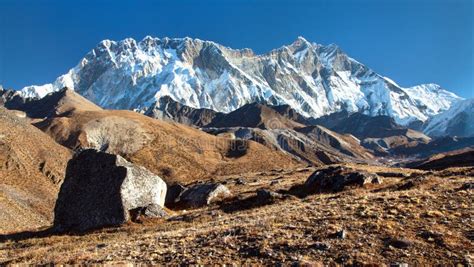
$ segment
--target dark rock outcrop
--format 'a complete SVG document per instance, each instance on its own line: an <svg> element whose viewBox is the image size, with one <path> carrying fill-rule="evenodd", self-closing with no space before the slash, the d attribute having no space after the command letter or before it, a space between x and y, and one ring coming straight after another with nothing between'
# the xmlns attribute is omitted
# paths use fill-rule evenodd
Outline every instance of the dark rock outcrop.
<svg viewBox="0 0 474 267"><path fill-rule="evenodd" d="M54 228L59 231L80 231L107 226L116 226L143 215L153 215L158 216L162 214L159 210L164 204L167 187L165 183L161 178L142 167L133 164L127 161L120 156L89 149L78 153L74 158L69 161L66 172L66 177L61 187L55 208Z"/></svg>
<svg viewBox="0 0 474 267"><path fill-rule="evenodd" d="M316 193L331 192L339 192L351 187L362 187L367 184L378 184L382 182L381 178L375 174L355 170L338 166L336 167L330 167L320 170L315 171L306 181L303 188L306 194Z"/></svg>
<svg viewBox="0 0 474 267"><path fill-rule="evenodd" d="M177 183L168 187L165 200L165 206L170 207L168 206L172 206L177 202L178 202L181 195L186 189L186 187L178 183Z"/></svg>

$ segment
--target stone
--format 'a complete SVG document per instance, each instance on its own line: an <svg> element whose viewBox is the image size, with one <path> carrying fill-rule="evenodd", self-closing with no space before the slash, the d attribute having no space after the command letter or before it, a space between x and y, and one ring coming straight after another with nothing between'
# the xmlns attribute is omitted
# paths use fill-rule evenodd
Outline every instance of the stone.
<svg viewBox="0 0 474 267"><path fill-rule="evenodd" d="M144 211L143 215L146 217L153 218L165 218L169 217L169 214L164 210L162 206L156 205L149 205Z"/></svg>
<svg viewBox="0 0 474 267"><path fill-rule="evenodd" d="M468 183L464 183L458 190L473 190L474 188L474 182L466 182Z"/></svg>
<svg viewBox="0 0 474 267"><path fill-rule="evenodd" d="M406 239L390 238L387 243L391 246L395 248L402 249L408 249L412 244L412 242L411 241Z"/></svg>
<svg viewBox="0 0 474 267"><path fill-rule="evenodd" d="M318 250L325 251L329 250L331 246L329 244L321 242L317 242L312 245L311 244L311 248Z"/></svg>
<svg viewBox="0 0 474 267"><path fill-rule="evenodd" d="M335 236L340 239L345 239L347 235L347 232L345 230L341 230L337 232L336 231Z"/></svg>
<svg viewBox="0 0 474 267"><path fill-rule="evenodd" d="M285 197L281 194L267 190L268 189L258 189L257 192L257 202L262 203L266 203L275 201L275 200L284 198Z"/></svg>
<svg viewBox="0 0 474 267"><path fill-rule="evenodd" d="M186 187L178 183L177 183L168 187L168 188L165 200L165 206L171 206L178 202L181 195L186 189Z"/></svg>
<svg viewBox="0 0 474 267"><path fill-rule="evenodd" d="M389 177L402 178L406 178L410 176L406 174L401 172L377 172L376 174L383 177Z"/></svg>
<svg viewBox="0 0 474 267"><path fill-rule="evenodd" d="M308 194L312 193L333 192L339 192L344 190L350 187L362 187L368 184L379 184L383 181L380 177L375 174L370 173L342 167L339 166L335 167L330 167L320 170L315 171L312 175L309 176L304 185L304 190Z"/></svg>
<svg viewBox="0 0 474 267"><path fill-rule="evenodd" d="M276 185L280 183L280 181L275 179L276 180L272 180L270 183L271 186Z"/></svg>
<svg viewBox="0 0 474 267"><path fill-rule="evenodd" d="M242 178L238 178L237 180L236 178L235 184L238 185L245 185L246 183L244 179Z"/></svg>
<svg viewBox="0 0 474 267"><path fill-rule="evenodd" d="M77 153L68 163L66 171L66 176L60 190L54 211L54 228L58 231L81 231L108 226L117 226L145 214L157 214L157 207L163 208L167 189L166 183L161 178L142 167L132 164L120 156L97 151L93 149L88 149Z"/></svg>
<svg viewBox="0 0 474 267"><path fill-rule="evenodd" d="M422 238L429 242L433 242L438 245L440 246L444 246L445 244L442 234L437 232L426 230L428 231L421 231L418 235Z"/></svg>
<svg viewBox="0 0 474 267"><path fill-rule="evenodd" d="M200 184L197 184L190 187L183 191L180 197L179 204L186 207L200 207L204 206L232 197L230 190L225 186L221 184L217 183L204 183Z"/></svg>

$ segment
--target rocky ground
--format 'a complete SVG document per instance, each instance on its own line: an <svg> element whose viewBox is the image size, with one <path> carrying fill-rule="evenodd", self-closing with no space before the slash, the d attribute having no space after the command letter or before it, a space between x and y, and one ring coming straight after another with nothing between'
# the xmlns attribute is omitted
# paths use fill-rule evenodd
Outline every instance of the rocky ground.
<svg viewBox="0 0 474 267"><path fill-rule="evenodd" d="M0 236L0 265L15 263L46 264L51 263L84 263L207 264L242 263L247 264L342 264L346 265L363 263L378 265L404 263L411 265L472 265L474 254L474 213L473 206L474 170L470 168L460 168L431 172L358 165L353 167L379 174L383 180L381 184L371 184L361 188L348 189L338 193L313 194L303 198L290 195L271 197L265 201L256 197L257 190L264 188L276 192L284 192L295 185L303 184L315 169L310 168L277 169L271 171L219 177L214 180L225 183L236 197L229 200L199 209L169 211L172 215L166 219L149 219L139 223L130 223L122 227L102 229L83 234L54 235L46 229Z"/></svg>

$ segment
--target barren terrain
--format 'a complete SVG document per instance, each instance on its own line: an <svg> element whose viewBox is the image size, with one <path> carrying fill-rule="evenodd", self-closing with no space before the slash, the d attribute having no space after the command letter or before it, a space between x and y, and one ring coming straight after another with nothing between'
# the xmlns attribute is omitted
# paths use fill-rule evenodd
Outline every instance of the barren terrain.
<svg viewBox="0 0 474 267"><path fill-rule="evenodd" d="M379 174L384 179L381 184L346 190L340 193L316 194L301 198L289 195L281 199L263 203L255 200L255 191L260 188L283 192L295 185L302 184L315 169L307 168L276 169L269 171L217 177L216 181L224 182L234 194L235 199L196 210L175 210L169 219L148 219L141 223L133 223L117 228L107 228L80 235L72 234L55 235L44 229L1 236L0 251L0 263L28 263L37 264L60 263L113 263L178 264L182 263L207 264L239 263L252 264L300 263L319 264L356 264L361 263L379 265L397 263L407 263L411 265L441 265L472 264L474 250L473 197L474 170L470 168L458 168L435 172L357 165L355 168Z"/></svg>

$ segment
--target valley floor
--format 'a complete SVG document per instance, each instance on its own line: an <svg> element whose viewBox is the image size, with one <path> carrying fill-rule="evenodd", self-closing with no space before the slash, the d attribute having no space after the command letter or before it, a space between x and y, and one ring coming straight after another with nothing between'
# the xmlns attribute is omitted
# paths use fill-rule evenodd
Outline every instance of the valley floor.
<svg viewBox="0 0 474 267"><path fill-rule="evenodd" d="M47 230L34 232L18 233L0 236L0 264L23 263L43 264L54 263L138 263L153 264L166 263L207 264L244 263L269 264L282 263L286 265L295 263L324 264L336 263L341 264L383 264L406 263L410 265L435 264L446 265L473 264L474 250L473 169L452 169L439 172L429 172L366 166L355 167L376 172L385 172L382 184L330 194L315 194L302 199L295 197L279 200L260 206L247 198L252 197L260 187L276 191L303 183L315 169L305 168L289 170L276 170L264 173L250 173L239 176L218 177L215 181L223 181L238 198L233 201L194 210L177 211L167 220L147 220L141 223L131 223L122 227L101 229L81 235L49 235Z"/></svg>

